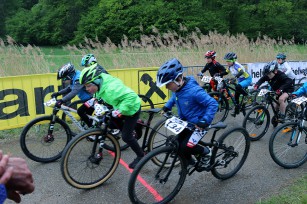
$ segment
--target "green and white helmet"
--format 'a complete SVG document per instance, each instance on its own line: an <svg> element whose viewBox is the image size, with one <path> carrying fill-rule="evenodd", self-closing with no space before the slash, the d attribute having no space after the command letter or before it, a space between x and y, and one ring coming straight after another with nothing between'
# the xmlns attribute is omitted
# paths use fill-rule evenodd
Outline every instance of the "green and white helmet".
<svg viewBox="0 0 307 204"><path fill-rule="evenodd" d="M84 68L81 72L80 77L80 81L79 79L80 84L86 84L94 82L95 80L100 78L100 74L103 73L103 69L96 64L93 65L87 68Z"/></svg>
<svg viewBox="0 0 307 204"><path fill-rule="evenodd" d="M83 57L81 61L81 66L89 67L90 66L97 63L97 61L94 55L92 54L88 54L84 56Z"/></svg>

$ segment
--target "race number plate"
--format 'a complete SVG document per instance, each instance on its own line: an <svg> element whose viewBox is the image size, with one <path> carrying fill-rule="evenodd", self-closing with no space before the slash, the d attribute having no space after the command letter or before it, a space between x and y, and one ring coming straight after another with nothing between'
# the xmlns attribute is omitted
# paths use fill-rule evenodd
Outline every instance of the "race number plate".
<svg viewBox="0 0 307 204"><path fill-rule="evenodd" d="M178 134L183 131L185 127L186 127L188 123L184 121L179 119L179 118L173 116L172 118L166 120L165 125L166 128L171 131L175 134Z"/></svg>
<svg viewBox="0 0 307 204"><path fill-rule="evenodd" d="M213 77L207 76L202 76L204 77L200 80L205 83L209 83L212 78Z"/></svg>
<svg viewBox="0 0 307 204"><path fill-rule="evenodd" d="M302 97L296 98L291 101L291 102L295 103L299 105L304 102L307 101L307 98L303 96Z"/></svg>
<svg viewBox="0 0 307 204"><path fill-rule="evenodd" d="M50 106L54 106L56 102L56 100L57 99L53 98L52 99L44 103L44 105L50 107Z"/></svg>
<svg viewBox="0 0 307 204"><path fill-rule="evenodd" d="M258 95L258 96L262 96L271 91L267 89L261 89Z"/></svg>

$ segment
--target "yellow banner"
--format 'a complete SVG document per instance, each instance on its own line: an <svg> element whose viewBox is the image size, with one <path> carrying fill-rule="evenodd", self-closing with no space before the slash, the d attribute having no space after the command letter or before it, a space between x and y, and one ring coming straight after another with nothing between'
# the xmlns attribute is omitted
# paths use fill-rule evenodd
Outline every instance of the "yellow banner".
<svg viewBox="0 0 307 204"><path fill-rule="evenodd" d="M42 104L50 99L52 93L61 90L61 81L58 81L55 73L52 74L48 74L20 76L0 78L0 130L10 129L24 126L30 121L35 118L42 115L51 114L53 109L46 107ZM169 93L165 87L161 89L157 87L155 83L156 79L156 75L158 67L152 68L126 69L114 70L107 70L110 74L122 80L126 86L130 87L138 94L144 95L151 99L155 106L160 107L167 101L170 96ZM78 96L73 99L78 101Z"/></svg>

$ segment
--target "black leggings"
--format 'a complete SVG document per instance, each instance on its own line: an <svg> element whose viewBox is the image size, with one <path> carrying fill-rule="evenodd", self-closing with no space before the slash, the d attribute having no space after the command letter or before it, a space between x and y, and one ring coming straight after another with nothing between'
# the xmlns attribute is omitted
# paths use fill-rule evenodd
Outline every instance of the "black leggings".
<svg viewBox="0 0 307 204"><path fill-rule="evenodd" d="M139 158L140 157L144 156L144 153L135 137L133 135L133 131L135 128L137 121L139 118L140 112L140 108L134 115L130 116L124 116L123 119L119 118L113 118L112 116L112 123L116 125L117 127L117 128L121 129L122 133L122 137L123 141L127 143L136 154Z"/></svg>
<svg viewBox="0 0 307 204"><path fill-rule="evenodd" d="M94 111L94 108L92 107L88 107L83 104L84 105L82 105L78 108L77 112L81 119L82 120L86 123L88 127L91 127L92 125L92 120L90 119L89 118L87 115L92 115Z"/></svg>
<svg viewBox="0 0 307 204"><path fill-rule="evenodd" d="M202 154L204 151L204 147L201 147L203 146L197 144L192 148L187 146L189 139L193 132L192 131L188 129L185 129L180 133L179 138L179 148L180 152L178 152L184 156L184 157L188 159L192 157L190 156L193 155Z"/></svg>
<svg viewBox="0 0 307 204"><path fill-rule="evenodd" d="M245 96L249 95L247 93L240 84L237 84L235 88L236 88L235 93L235 100L238 106L239 102L240 93L241 94L243 94Z"/></svg>

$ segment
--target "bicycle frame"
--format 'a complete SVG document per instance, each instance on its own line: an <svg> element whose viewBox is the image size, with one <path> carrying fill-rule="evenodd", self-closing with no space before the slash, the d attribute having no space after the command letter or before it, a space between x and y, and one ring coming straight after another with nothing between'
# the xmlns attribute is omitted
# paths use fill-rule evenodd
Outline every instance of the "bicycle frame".
<svg viewBox="0 0 307 204"><path fill-rule="evenodd" d="M85 129L81 124L71 113L71 112L76 113L77 113L77 110L74 109L67 106L62 105L60 109L61 110L68 116L76 127L79 128L80 131L84 131ZM96 122L99 122L99 119L97 117L89 115L87 115L89 118Z"/></svg>
<svg viewBox="0 0 307 204"><path fill-rule="evenodd" d="M84 131L85 129L80 123L70 112L77 113L77 110L74 109L64 105L60 105L62 106L59 108L55 107L53 108L52 119L50 122L48 130L48 135L52 135L54 126L57 116L58 111L62 110L71 120L76 127L81 131ZM96 123L100 122L99 121L99 120L96 116L86 115Z"/></svg>
<svg viewBox="0 0 307 204"><path fill-rule="evenodd" d="M235 88L232 87L225 82L225 80L224 80L220 83L223 83L223 88L222 88L219 90L218 91L224 94L224 95L228 100L228 97L230 97L233 103L233 104L237 105L236 101L235 100L234 95L230 92L233 91L235 92L236 91ZM244 100L246 96L243 95L241 101L240 100L239 104L242 109L244 102ZM234 85L236 85L235 83Z"/></svg>

